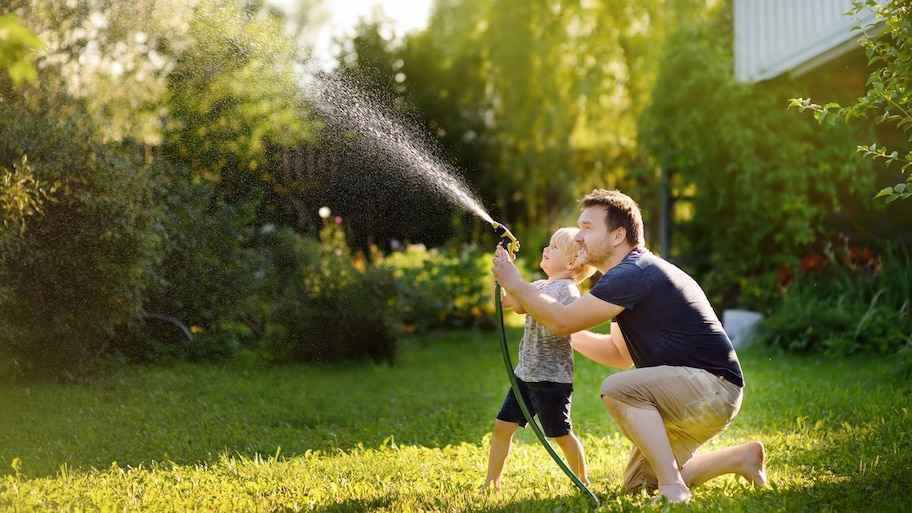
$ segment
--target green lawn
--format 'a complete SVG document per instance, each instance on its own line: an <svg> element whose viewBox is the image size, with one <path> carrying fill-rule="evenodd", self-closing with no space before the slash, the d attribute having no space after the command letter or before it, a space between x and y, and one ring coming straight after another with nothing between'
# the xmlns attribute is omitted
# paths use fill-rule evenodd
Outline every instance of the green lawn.
<svg viewBox="0 0 912 513"><path fill-rule="evenodd" d="M251 357L225 364L186 364L165 368L131 368L87 385L0 384L0 511L587 511L594 504L576 489L528 430L520 431L499 493L476 491L485 473L489 430L508 384L495 332L469 331L408 341L396 366L379 365L268 367ZM912 389L889 359L832 360L782 354L758 347L740 352L748 383L741 415L710 447L719 447L758 438L766 444L771 488L753 489L733 477L720 478L694 490L694 503L669 509L693 511L909 511L904 495L912 488L912 427L909 409ZM619 485L629 446L604 410L597 396L598 385L609 370L579 357L573 417L588 455L593 490L601 500L599 511L637 511L648 506L648 498L621 495ZM521 331L514 326L508 332L515 346Z"/></svg>

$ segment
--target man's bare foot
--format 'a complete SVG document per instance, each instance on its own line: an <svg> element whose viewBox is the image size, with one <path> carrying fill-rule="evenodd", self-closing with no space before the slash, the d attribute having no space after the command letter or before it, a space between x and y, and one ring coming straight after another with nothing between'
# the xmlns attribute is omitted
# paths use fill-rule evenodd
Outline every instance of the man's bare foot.
<svg viewBox="0 0 912 513"><path fill-rule="evenodd" d="M656 503L661 501L664 496L670 504L680 504L689 502L692 497L691 493L688 487L682 483L674 483L672 484L662 485L660 484L658 489L659 495L651 502Z"/></svg>
<svg viewBox="0 0 912 513"><path fill-rule="evenodd" d="M765 487L768 483L765 468L765 458L766 456L764 447L761 442L753 441L742 445L744 457L740 474L750 482L759 487Z"/></svg>

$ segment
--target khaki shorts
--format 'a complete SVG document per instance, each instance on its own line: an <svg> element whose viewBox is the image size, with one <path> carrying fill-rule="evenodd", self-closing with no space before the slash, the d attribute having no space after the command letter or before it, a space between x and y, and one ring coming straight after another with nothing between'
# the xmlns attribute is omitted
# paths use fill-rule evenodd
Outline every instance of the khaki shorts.
<svg viewBox="0 0 912 513"><path fill-rule="evenodd" d="M678 467L682 468L694 455L695 451L707 441L725 429L740 410L743 394L742 388L707 371L688 367L661 366L624 371L610 376L602 382L601 394L635 408L654 408L660 412ZM658 484L654 471L638 448L634 446L624 477L624 488L637 489L644 485L655 490ZM629 426L619 425L622 432L627 434Z"/></svg>

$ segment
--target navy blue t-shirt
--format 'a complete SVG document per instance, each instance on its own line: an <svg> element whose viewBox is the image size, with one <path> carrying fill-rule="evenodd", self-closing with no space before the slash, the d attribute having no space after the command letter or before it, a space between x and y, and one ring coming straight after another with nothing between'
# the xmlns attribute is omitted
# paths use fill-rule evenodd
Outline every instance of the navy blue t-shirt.
<svg viewBox="0 0 912 513"><path fill-rule="evenodd" d="M738 386L744 386L743 375L736 352L702 289L696 281L680 269L643 248L639 248L632 251L616 266L605 273L590 291L594 297L626 308L616 318L626 340L634 364L638 368L666 365L699 368L724 377Z"/></svg>

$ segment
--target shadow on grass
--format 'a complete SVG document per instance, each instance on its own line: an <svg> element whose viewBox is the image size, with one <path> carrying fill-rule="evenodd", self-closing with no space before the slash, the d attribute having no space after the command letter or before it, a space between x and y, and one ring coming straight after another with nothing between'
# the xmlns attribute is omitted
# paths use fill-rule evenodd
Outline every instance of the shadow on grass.
<svg viewBox="0 0 912 513"><path fill-rule="evenodd" d="M371 512L379 510L390 511L395 511L397 507L404 507L408 510L417 511L452 511L498 513L533 512L544 512L583 513L599 511L642 511L642 505L636 506L631 502L628 508L619 509L613 506L609 509L598 507L589 497L578 496L549 499L530 499L513 502L493 504L488 501L481 499L473 503L460 502L458 506L451 504L412 504L410 509L408 504L400 505L394 500L379 499L373 500L346 500L327 506L311 510L320 513L348 513Z"/></svg>

